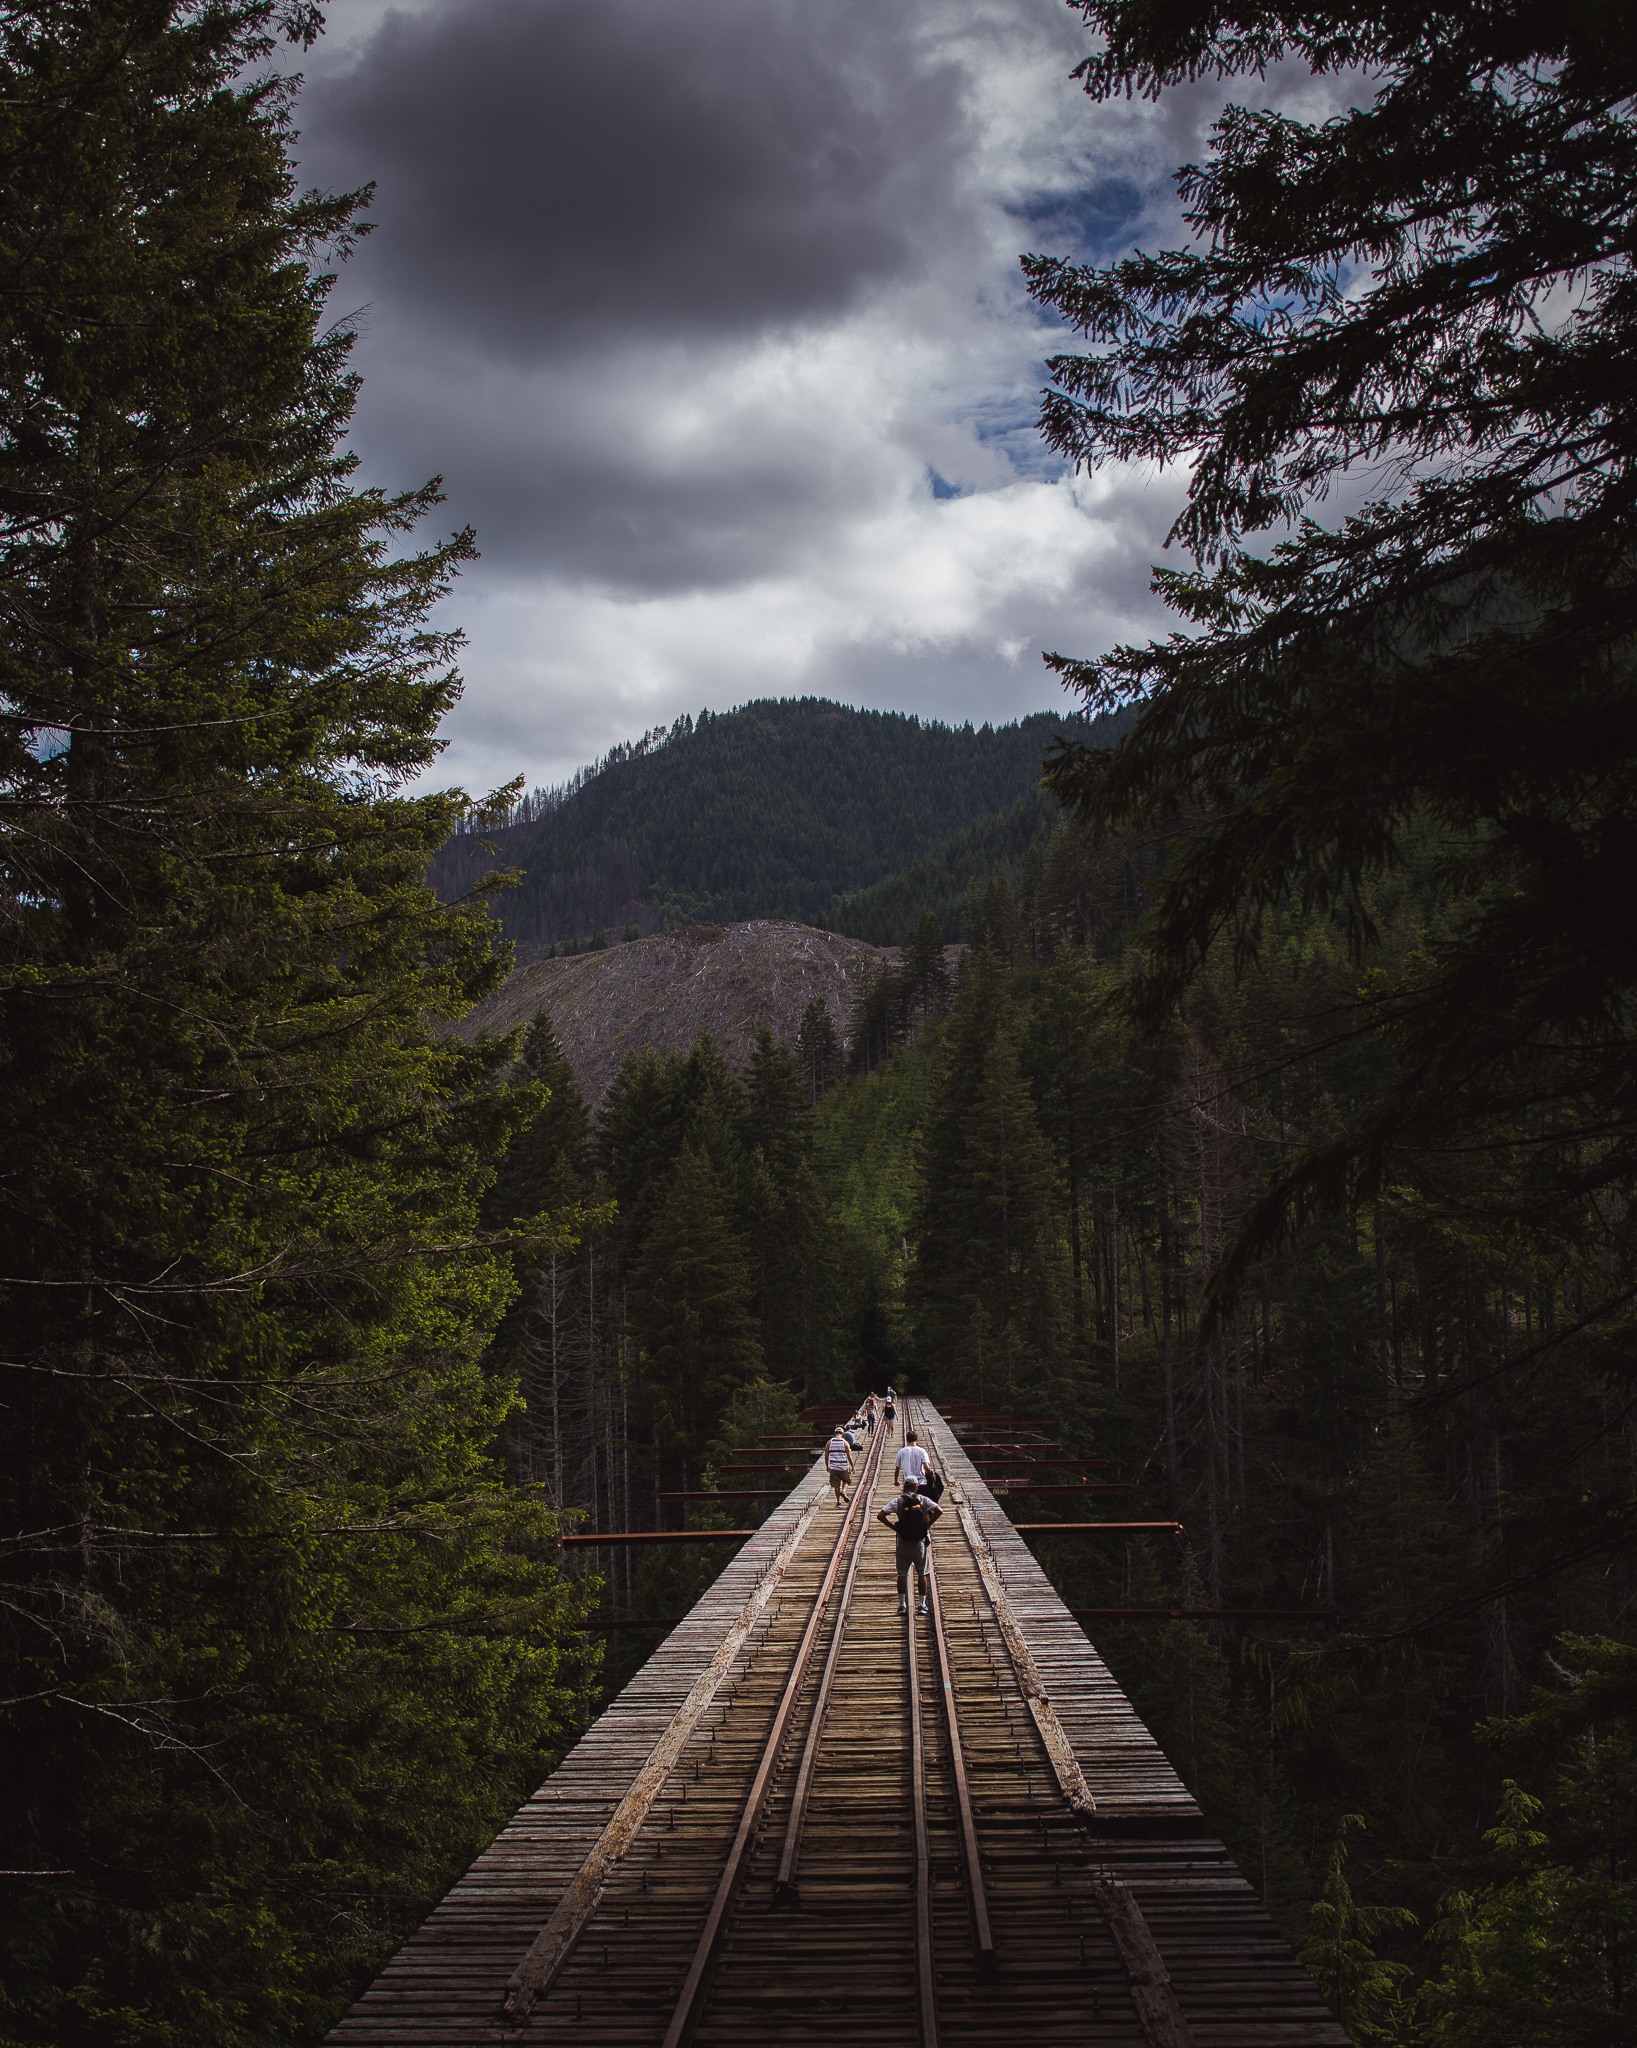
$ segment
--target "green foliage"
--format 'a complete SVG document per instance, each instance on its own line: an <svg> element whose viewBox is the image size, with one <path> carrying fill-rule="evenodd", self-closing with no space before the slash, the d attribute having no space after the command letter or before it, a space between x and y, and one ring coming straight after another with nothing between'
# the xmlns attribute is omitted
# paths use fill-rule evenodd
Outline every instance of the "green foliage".
<svg viewBox="0 0 1637 2048"><path fill-rule="evenodd" d="M798 1057L813 1102L818 1102L841 1073L843 1058L842 1042L827 1001L823 996L814 996L804 1010L798 1038Z"/></svg>
<svg viewBox="0 0 1637 2048"><path fill-rule="evenodd" d="M962 937L962 909L972 876L1019 870L1032 848L1049 841L1060 820L1059 807L1037 787L1019 798L1009 809L981 818L952 833L921 856L866 887L842 893L829 905L824 921L828 927L878 945L899 944L918 916L930 910L943 940L952 942ZM1107 745L1109 733L1099 729L1098 740Z"/></svg>
<svg viewBox="0 0 1637 2048"><path fill-rule="evenodd" d="M1205 164L1177 173L1194 246L1093 269L1031 257L1031 289L1096 346L1055 360L1044 430L1059 451L1088 464L1129 455L1188 462L1189 498L1175 530L1203 565L1159 580L1186 628L1153 646L1059 667L1096 707L1141 700L1139 722L1113 752L1065 749L1048 781L1101 836L1160 829L1176 835L1128 1001L1150 1023L1168 1014L1223 932L1244 968L1287 906L1324 907L1354 961L1380 930L1371 895L1434 832L1454 915L1412 955L1378 972L1369 1005L1394 1070L1352 1117L1293 1156L1248 1214L1227 1285L1291 1220L1383 1192L1404 1149L1446 1190L1473 1146L1515 1147L1515 1222L1567 1205L1570 1234L1588 1189L1624 1190L1637 1170L1637 1124L1610 1106L1630 1094L1629 840L1637 750L1632 654L1630 468L1637 412L1621 376L1634 316L1624 246L1609 237L1608 194L1629 191L1637 160L1629 30L1618 9L1264 9L1243 25L1204 5L1168 10L1097 0L1086 17L1108 40L1083 73L1094 96L1253 73L1288 54L1326 76L1371 71L1371 104L1333 122L1228 108ZM1362 463L1417 481L1326 529L1302 511ZM1576 306L1561 322L1534 316L1560 293ZM1264 529L1295 521L1292 538L1268 550Z"/></svg>
<svg viewBox="0 0 1637 2048"><path fill-rule="evenodd" d="M1363 1816L1348 1813L1342 1817L1325 1861L1323 1878L1308 1914L1308 1929L1298 1951L1330 2009L1356 2042L1394 2041L1400 2038L1403 1983L1412 1974L1408 1965L1378 1958L1373 1944L1384 1932L1416 1924L1416 1917L1408 1908L1361 1905L1356 1901L1346 1875L1348 1832L1364 1830Z"/></svg>
<svg viewBox="0 0 1637 2048"><path fill-rule="evenodd" d="M750 1308L752 1280L750 1263L732 1226L725 1191L708 1158L685 1142L654 1209L650 1226L631 1269L631 1327L646 1363L646 1380L660 1443L690 1443L702 1436L733 1391L758 1372L762 1356Z"/></svg>
<svg viewBox="0 0 1637 2048"><path fill-rule="evenodd" d="M1611 1639L1569 1636L1551 1686L1539 1689L1528 1713L1491 1725L1490 1739L1515 1753L1542 1791L1535 1797L1513 1778L1503 1783L1494 1824L1482 1836L1482 1854L1454 1860L1460 1881L1443 1894L1431 1938L1441 1951L1441 1966L1419 1993L1425 2039L1452 2048L1498 2040L1525 2048L1550 2040L1589 2045L1626 2036L1637 2001L1631 1965L1637 1918L1630 1873L1637 1846L1637 1754L1632 1721L1637 1648Z"/></svg>
<svg viewBox="0 0 1637 2048"><path fill-rule="evenodd" d="M1075 714L1033 714L1010 725L955 728L896 713L856 710L812 698L756 701L724 715L701 714L615 750L562 791L534 792L507 826L481 820L441 849L434 871L439 896L453 901L500 862L524 870L523 882L496 905L506 936L545 944L621 927L634 897L669 926L755 917L790 917L824 925L836 901L892 875L939 847L952 832L1020 804L1036 831L1045 816L1036 790L1047 745L1070 732L1098 742L1104 723ZM929 897L924 887L913 892L905 917ZM844 911L836 928L854 930L858 920Z"/></svg>
<svg viewBox="0 0 1637 2048"><path fill-rule="evenodd" d="M478 1227L477 1204L509 1134L541 1108L541 1089L506 1077L510 1045L465 1046L444 1030L503 973L482 918L435 908L423 872L465 801L397 793L436 757L438 721L458 693L451 640L426 624L470 538L401 559L395 545L437 498L350 490L348 331L323 327L329 283L307 258L346 247L357 199L298 197L288 162L290 87L264 76L273 6L77 3L10 9L0 29L4 129L3 580L0 992L7 1434L0 1475L6 1521L4 1826L10 1867L64 1875L7 1881L5 2035L20 2044L263 2044L312 2039L518 1797L572 1723L584 1659L561 1647L581 1604L555 1568L555 1522L538 1496L507 1487L493 1455L515 1388L478 1364L512 1288L503 1247Z"/></svg>

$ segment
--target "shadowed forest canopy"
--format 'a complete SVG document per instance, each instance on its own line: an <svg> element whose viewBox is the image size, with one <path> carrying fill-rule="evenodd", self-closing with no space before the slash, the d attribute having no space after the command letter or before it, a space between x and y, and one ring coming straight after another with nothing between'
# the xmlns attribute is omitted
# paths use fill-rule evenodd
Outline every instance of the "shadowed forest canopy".
<svg viewBox="0 0 1637 2048"><path fill-rule="evenodd" d="M1506 1138L1527 1160L1519 1227L1571 1230L1593 1191L1623 1189L1637 1166L1631 1003L1637 976L1637 693L1633 689L1637 292L1632 263L1637 25L1628 7L1488 4L1354 9L1188 5L1159 11L1095 0L1081 10L1102 42L1080 73L1093 99L1164 92L1197 77L1252 78L1291 58L1334 80L1369 79L1369 99L1321 123L1246 105L1222 113L1207 161L1177 174L1192 245L1092 270L1046 256L1025 259L1030 288L1096 348L1055 357L1042 422L1051 445L1079 464L1134 457L1190 464L1188 502L1173 531L1200 566L1163 572L1159 588L1190 630L1164 642L1055 666L1096 707L1142 702L1137 728L1113 753L1061 748L1051 784L1099 834L1164 823L1178 834L1130 1000L1149 1023L1166 1014L1219 933L1246 964L1281 905L1324 909L1359 958L1375 933L1367 892L1429 832L1456 912L1447 933L1373 993L1398 1063L1393 1085L1348 1129L1293 1163L1252 1219L1247 1245L1264 1243L1286 1214L1381 1191L1416 1157ZM1309 515L1317 499L1398 483L1329 526Z"/></svg>

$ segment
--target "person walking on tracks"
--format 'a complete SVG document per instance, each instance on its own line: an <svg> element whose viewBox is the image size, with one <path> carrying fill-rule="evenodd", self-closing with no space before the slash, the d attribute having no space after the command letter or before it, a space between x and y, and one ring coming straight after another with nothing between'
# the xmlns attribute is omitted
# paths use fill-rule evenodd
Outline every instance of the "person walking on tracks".
<svg viewBox="0 0 1637 2048"><path fill-rule="evenodd" d="M897 1482L913 1481L918 1489L926 1492L928 1476L931 1469L928 1453L919 1445L917 1431L912 1427L906 1426L904 1443L895 1460L894 1477Z"/></svg>
<svg viewBox="0 0 1637 2048"><path fill-rule="evenodd" d="M845 1488L852 1471L852 1449L848 1436L838 1427L826 1446L826 1467L839 1511L847 1497Z"/></svg>
<svg viewBox="0 0 1637 2048"><path fill-rule="evenodd" d="M885 1426L886 1440L891 1441L896 1415L895 1390L889 1385L886 1391L883 1413L883 1419Z"/></svg>
<svg viewBox="0 0 1637 2048"><path fill-rule="evenodd" d="M908 1614L909 1576L913 1569L919 1580L918 1615L928 1612L927 1580L931 1526L943 1512L936 1502L922 1496L914 1480L904 1480L902 1493L889 1507L878 1512L877 1518L883 1525L893 1529L896 1541L896 1571L900 1595L899 1614Z"/></svg>

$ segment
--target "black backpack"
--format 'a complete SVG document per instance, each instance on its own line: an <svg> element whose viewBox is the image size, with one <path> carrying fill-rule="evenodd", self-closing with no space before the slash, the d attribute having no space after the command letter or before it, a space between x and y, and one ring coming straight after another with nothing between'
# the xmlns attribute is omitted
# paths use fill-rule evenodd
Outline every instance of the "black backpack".
<svg viewBox="0 0 1637 2048"><path fill-rule="evenodd" d="M931 1519L922 1504L918 1502L910 1506L900 1506L898 1511L897 1532L902 1539L917 1544L930 1533Z"/></svg>
<svg viewBox="0 0 1637 2048"><path fill-rule="evenodd" d="M931 1469L922 1484L921 1491L935 1501L941 1501L945 1488L945 1481L941 1473Z"/></svg>

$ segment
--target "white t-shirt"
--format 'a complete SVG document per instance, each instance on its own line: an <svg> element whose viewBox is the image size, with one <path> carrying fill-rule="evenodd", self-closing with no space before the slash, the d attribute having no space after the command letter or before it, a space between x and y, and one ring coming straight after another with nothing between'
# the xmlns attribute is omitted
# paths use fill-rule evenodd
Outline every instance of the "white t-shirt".
<svg viewBox="0 0 1637 2048"><path fill-rule="evenodd" d="M926 1452L919 1444L906 1444L899 1452L895 1461L894 1476L900 1480L914 1479L918 1485L925 1480L930 1461Z"/></svg>
<svg viewBox="0 0 1637 2048"><path fill-rule="evenodd" d="M832 1471L845 1471L849 1469L850 1461L850 1450L845 1437L838 1433L830 1441L827 1447L827 1468Z"/></svg>

